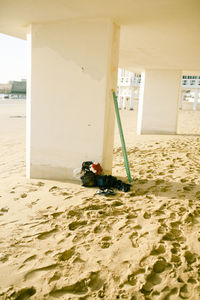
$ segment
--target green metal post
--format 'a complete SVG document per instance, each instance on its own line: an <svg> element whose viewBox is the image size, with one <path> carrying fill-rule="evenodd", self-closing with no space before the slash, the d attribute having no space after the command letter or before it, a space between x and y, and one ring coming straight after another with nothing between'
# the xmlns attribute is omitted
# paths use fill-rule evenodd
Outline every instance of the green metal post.
<svg viewBox="0 0 200 300"><path fill-rule="evenodd" d="M112 90L113 97L115 109L116 115L120 137L122 146L122 150L124 158L124 162L129 183L131 183L132 180L130 172L128 159L127 154L125 142L122 127L120 117L118 105L117 101L117 97L114 90Z"/></svg>

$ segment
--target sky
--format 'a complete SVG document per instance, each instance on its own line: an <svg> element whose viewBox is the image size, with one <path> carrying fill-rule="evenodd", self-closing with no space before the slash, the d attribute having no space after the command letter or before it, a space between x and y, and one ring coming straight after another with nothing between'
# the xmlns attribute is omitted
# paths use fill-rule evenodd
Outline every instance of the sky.
<svg viewBox="0 0 200 300"><path fill-rule="evenodd" d="M3 34L0 33L0 83L6 83L10 80L17 80L26 79L26 41L21 39L16 38Z"/></svg>

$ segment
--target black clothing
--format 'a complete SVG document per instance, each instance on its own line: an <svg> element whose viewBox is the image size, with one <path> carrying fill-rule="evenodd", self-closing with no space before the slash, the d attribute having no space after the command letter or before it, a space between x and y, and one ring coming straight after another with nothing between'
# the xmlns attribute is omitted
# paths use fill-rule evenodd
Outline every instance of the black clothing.
<svg viewBox="0 0 200 300"><path fill-rule="evenodd" d="M81 176L82 184L83 186L88 187L98 187L103 190L104 189L116 188L117 189L121 191L126 192L130 191L130 189L131 185L125 183L113 176L109 175L96 175L91 171L89 170L89 166L93 163L91 162L84 162L82 165L82 171L83 175Z"/></svg>

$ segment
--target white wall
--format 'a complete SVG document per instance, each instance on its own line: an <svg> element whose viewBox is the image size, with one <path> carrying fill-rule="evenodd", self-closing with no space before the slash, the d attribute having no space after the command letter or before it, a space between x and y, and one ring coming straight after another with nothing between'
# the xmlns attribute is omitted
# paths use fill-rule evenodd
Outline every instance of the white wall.
<svg viewBox="0 0 200 300"><path fill-rule="evenodd" d="M142 75L142 80L140 90L140 98L138 116L138 134L175 134L177 127L178 106L180 95L181 77L182 73L178 70L146 70Z"/></svg>
<svg viewBox="0 0 200 300"><path fill-rule="evenodd" d="M114 122L114 110L111 89L116 88L118 63L119 33L119 28L106 19L83 20L45 24L33 24L29 29L29 54L32 58L28 61L30 70L28 79L30 87L28 119L30 126L28 134L28 140L27 175L33 177L60 179L72 178L73 169L81 166L82 161L91 160L101 162L106 171L111 172Z"/></svg>

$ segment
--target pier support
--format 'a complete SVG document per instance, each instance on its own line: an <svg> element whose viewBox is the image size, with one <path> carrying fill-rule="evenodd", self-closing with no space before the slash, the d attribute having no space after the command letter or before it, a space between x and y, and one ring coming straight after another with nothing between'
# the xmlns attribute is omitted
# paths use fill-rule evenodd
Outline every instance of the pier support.
<svg viewBox="0 0 200 300"><path fill-rule="evenodd" d="M133 110L133 106L135 91L133 87L131 90L130 99L129 106L129 110Z"/></svg>
<svg viewBox="0 0 200 300"><path fill-rule="evenodd" d="M138 116L138 126L137 128L138 134L176 134L177 125L178 105L180 97L181 75L181 71L177 70L146 70L142 75Z"/></svg>
<svg viewBox="0 0 200 300"><path fill-rule="evenodd" d="M123 108L125 111L126 107L126 96L123 96Z"/></svg>
<svg viewBox="0 0 200 300"><path fill-rule="evenodd" d="M121 109L122 107L122 103L121 90L119 86L118 90L119 88L118 93L118 98L117 96L118 104L118 108Z"/></svg>
<svg viewBox="0 0 200 300"><path fill-rule="evenodd" d="M114 108L111 89L116 89L117 82L119 37L119 27L107 19L81 19L70 21L30 25L28 33L28 52L29 57L27 123L27 177L63 180L73 179L73 170L81 165L83 161L91 160L102 164L105 172L112 172L112 158L114 135Z"/></svg>
<svg viewBox="0 0 200 300"><path fill-rule="evenodd" d="M185 90L182 90L181 93L179 107L179 108L181 111L183 107L183 103L185 94Z"/></svg>
<svg viewBox="0 0 200 300"><path fill-rule="evenodd" d="M195 89L194 92L194 99L193 106L193 110L197 110L198 99L199 95L199 89Z"/></svg>

